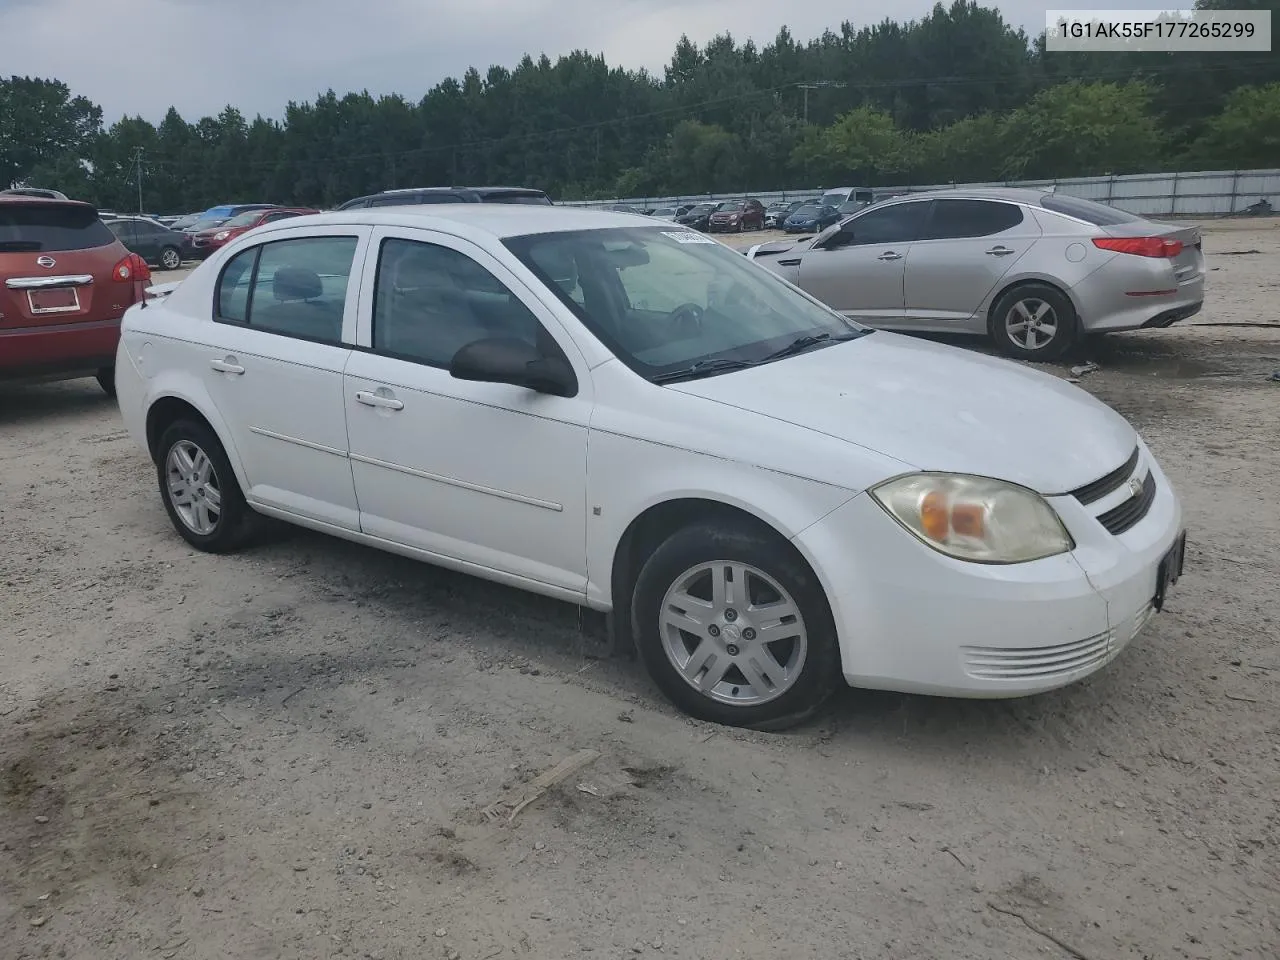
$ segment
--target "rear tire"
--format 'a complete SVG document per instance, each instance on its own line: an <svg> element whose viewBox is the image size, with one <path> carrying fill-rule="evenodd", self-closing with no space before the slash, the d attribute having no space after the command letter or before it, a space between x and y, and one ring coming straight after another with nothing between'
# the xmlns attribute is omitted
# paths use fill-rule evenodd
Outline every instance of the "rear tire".
<svg viewBox="0 0 1280 960"><path fill-rule="evenodd" d="M163 502L175 529L193 547L209 553L226 553L240 547L262 527L262 517L249 508L221 443L211 429L202 423L179 419L162 433L156 449L157 477Z"/></svg>
<svg viewBox="0 0 1280 960"><path fill-rule="evenodd" d="M823 589L809 567L789 543L744 524L706 523L680 529L659 546L642 566L632 594L631 625L637 650L655 683L670 700L688 714L707 721L764 730L780 730L804 722L822 707L841 680L840 654L832 615ZM697 622L681 615L686 610Z"/></svg>
<svg viewBox="0 0 1280 960"><path fill-rule="evenodd" d="M1052 362L1060 359L1075 346L1080 334L1079 320L1072 302L1060 289L1043 283L1031 283L1017 286L1002 294L990 308L988 320L988 331L1001 353L1012 358L1035 362Z"/></svg>
<svg viewBox="0 0 1280 960"><path fill-rule="evenodd" d="M159 258L159 265L162 269L170 271L178 269L181 264L181 252L175 247L167 246L161 250Z"/></svg>
<svg viewBox="0 0 1280 960"><path fill-rule="evenodd" d="M114 376L114 366L101 367L96 374L96 379L98 383L107 396L114 399L116 396L116 390Z"/></svg>

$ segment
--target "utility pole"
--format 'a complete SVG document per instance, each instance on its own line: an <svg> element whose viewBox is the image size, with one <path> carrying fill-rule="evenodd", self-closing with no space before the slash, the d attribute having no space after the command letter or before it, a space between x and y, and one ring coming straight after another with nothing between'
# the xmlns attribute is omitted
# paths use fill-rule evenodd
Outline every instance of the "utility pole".
<svg viewBox="0 0 1280 960"><path fill-rule="evenodd" d="M143 154L143 148L139 147L135 149L135 158L138 195L138 211L139 215L143 215L143 182L142 184L143 168L142 162Z"/></svg>
<svg viewBox="0 0 1280 960"><path fill-rule="evenodd" d="M829 88L843 88L847 85L843 82L833 81L815 81L806 83L798 83L797 85L803 92L803 122L808 125L809 109L809 91L818 89Z"/></svg>

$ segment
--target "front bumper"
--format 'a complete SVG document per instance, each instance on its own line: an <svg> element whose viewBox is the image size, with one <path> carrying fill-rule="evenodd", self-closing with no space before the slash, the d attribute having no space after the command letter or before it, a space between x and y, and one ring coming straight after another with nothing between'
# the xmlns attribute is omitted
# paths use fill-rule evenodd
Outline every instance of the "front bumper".
<svg viewBox="0 0 1280 960"><path fill-rule="evenodd" d="M1157 481L1157 493L1145 518L1119 536L1109 533L1086 507L1068 495L1049 498L1078 545L1071 553L1017 565L984 565L955 560L929 548L905 531L865 492L794 538L822 579L837 626L845 679L852 686L951 696L1000 698L1028 695L1068 685L1099 670L1115 659L1151 618L1158 565L1181 531L1181 507L1167 479L1144 446L1142 456Z"/></svg>

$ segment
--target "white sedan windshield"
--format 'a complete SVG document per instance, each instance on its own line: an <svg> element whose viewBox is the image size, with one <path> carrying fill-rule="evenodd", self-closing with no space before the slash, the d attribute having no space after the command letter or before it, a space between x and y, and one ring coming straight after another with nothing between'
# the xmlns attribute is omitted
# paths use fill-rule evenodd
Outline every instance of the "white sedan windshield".
<svg viewBox="0 0 1280 960"><path fill-rule="evenodd" d="M703 361L759 362L803 337L840 340L871 332L798 292L741 255L695 232L657 227L589 230L509 238L505 245L550 288L619 359L645 377L661 376Z"/></svg>

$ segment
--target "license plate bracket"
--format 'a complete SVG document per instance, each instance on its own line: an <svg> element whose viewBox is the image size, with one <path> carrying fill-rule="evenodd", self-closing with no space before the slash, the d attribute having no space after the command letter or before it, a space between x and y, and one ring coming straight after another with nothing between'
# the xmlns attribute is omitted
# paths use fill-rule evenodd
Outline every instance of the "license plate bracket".
<svg viewBox="0 0 1280 960"><path fill-rule="evenodd" d="M1154 610L1159 611L1163 609L1169 589L1176 584L1183 572L1185 556L1186 531L1182 531L1158 565L1155 594L1153 600Z"/></svg>
<svg viewBox="0 0 1280 960"><path fill-rule="evenodd" d="M52 287L40 289L32 289L27 291L28 302L32 315L38 315L77 312L80 308L77 288L69 287Z"/></svg>

